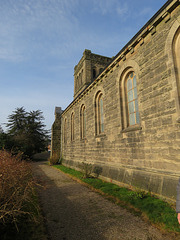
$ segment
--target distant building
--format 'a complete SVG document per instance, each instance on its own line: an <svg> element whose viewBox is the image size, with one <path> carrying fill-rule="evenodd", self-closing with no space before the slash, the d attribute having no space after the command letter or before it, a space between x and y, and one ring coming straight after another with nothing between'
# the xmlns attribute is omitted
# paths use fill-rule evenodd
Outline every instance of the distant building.
<svg viewBox="0 0 180 240"><path fill-rule="evenodd" d="M52 154L57 153L65 165L78 169L82 162L91 163L102 168L101 178L121 185L138 187L170 199L175 199L177 181L180 175L180 0L170 0L160 9L114 58L110 58L94 54L89 50L85 50L81 59L74 69L74 99L64 111L57 107L55 113L56 118L52 128Z"/></svg>

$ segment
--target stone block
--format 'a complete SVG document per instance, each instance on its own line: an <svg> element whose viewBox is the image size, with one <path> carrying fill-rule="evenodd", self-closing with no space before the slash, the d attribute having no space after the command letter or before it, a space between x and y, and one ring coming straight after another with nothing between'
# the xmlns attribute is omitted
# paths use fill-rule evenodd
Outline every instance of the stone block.
<svg viewBox="0 0 180 240"><path fill-rule="evenodd" d="M116 180L118 180L118 177L119 173L118 169L112 168L110 168L109 171L109 178Z"/></svg>
<svg viewBox="0 0 180 240"><path fill-rule="evenodd" d="M160 195L162 191L162 187L163 179L161 175L159 175L151 174L149 183L147 191L148 190L150 192L159 194Z"/></svg>
<svg viewBox="0 0 180 240"><path fill-rule="evenodd" d="M102 176L109 177L109 167L107 166L102 166L103 170L101 174Z"/></svg>
<svg viewBox="0 0 180 240"><path fill-rule="evenodd" d="M178 182L178 178L166 177L164 177L163 180L162 192L161 193L162 195L167 197L171 199L176 199L177 192L176 191L177 186Z"/></svg>
<svg viewBox="0 0 180 240"><path fill-rule="evenodd" d="M162 118L162 125L171 125L172 123L172 116L170 116Z"/></svg>
<svg viewBox="0 0 180 240"><path fill-rule="evenodd" d="M124 183L129 185L133 185L132 179L133 177L133 170L125 169L123 181Z"/></svg>
<svg viewBox="0 0 180 240"><path fill-rule="evenodd" d="M148 191L149 187L150 176L149 175L144 173L142 169L142 171L138 171L134 170L132 178L132 185L137 187L141 189L144 189Z"/></svg>

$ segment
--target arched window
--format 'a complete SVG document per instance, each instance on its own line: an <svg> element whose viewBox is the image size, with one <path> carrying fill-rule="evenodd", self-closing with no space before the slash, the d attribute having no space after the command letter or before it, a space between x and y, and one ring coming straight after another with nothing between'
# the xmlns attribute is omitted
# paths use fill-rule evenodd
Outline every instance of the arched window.
<svg viewBox="0 0 180 240"><path fill-rule="evenodd" d="M81 139L84 139L86 136L86 110L84 105L82 105L81 108L80 114L80 118L81 122L80 120L81 127L80 125L81 133Z"/></svg>
<svg viewBox="0 0 180 240"><path fill-rule="evenodd" d="M74 113L72 113L71 116L71 141L74 141Z"/></svg>
<svg viewBox="0 0 180 240"><path fill-rule="evenodd" d="M96 78L96 69L93 69L93 79Z"/></svg>
<svg viewBox="0 0 180 240"><path fill-rule="evenodd" d="M66 145L67 141L67 119L65 117L64 124L64 142Z"/></svg>
<svg viewBox="0 0 180 240"><path fill-rule="evenodd" d="M178 95L179 105L180 103L180 28L179 28L176 33L175 38L174 36L173 49L173 53L175 65L175 71L177 83Z"/></svg>
<svg viewBox="0 0 180 240"><path fill-rule="evenodd" d="M77 85L77 90L79 87L79 77L77 75L77 81L76 79Z"/></svg>
<svg viewBox="0 0 180 240"><path fill-rule="evenodd" d="M128 111L128 126L132 126L140 123L139 110L138 104L137 87L136 80L136 76L134 72L132 72L127 75L126 86L126 99Z"/></svg>
<svg viewBox="0 0 180 240"><path fill-rule="evenodd" d="M103 94L100 92L98 92L96 96L95 102L96 120L96 134L99 134L104 132L104 120L103 105Z"/></svg>
<svg viewBox="0 0 180 240"><path fill-rule="evenodd" d="M81 87L82 82L82 78L81 73L80 71L79 78L79 87Z"/></svg>
<svg viewBox="0 0 180 240"><path fill-rule="evenodd" d="M129 69L129 71L124 72L120 84L121 100L120 98L121 108L122 126L122 130L124 130L130 127L135 127L140 125L140 119L138 102L137 85L137 78L135 72L131 69Z"/></svg>
<svg viewBox="0 0 180 240"><path fill-rule="evenodd" d="M82 68L81 75L81 86L83 82L83 70Z"/></svg>

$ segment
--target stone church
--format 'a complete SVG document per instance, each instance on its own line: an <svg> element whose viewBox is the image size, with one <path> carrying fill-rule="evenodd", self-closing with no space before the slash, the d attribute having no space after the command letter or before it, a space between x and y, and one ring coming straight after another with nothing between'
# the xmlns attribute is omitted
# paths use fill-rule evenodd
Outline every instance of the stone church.
<svg viewBox="0 0 180 240"><path fill-rule="evenodd" d="M123 186L139 188L154 193L159 196L172 200L176 198L176 187L180 172L180 0L169 0L162 7L119 52L115 57L111 58L94 54L89 50L85 50L81 59L74 69L74 99L64 111L59 107L55 107L55 121L52 127L52 155L56 154L61 159L63 164L78 170L83 162L99 166L102 170L100 178Z"/></svg>

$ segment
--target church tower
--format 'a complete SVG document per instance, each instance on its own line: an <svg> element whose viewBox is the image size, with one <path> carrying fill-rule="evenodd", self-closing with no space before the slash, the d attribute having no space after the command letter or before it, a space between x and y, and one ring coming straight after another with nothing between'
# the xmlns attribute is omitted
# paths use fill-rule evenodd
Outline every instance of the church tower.
<svg viewBox="0 0 180 240"><path fill-rule="evenodd" d="M110 62L112 59L108 57L106 57L99 55L91 53L91 51L86 49L84 52L82 57L78 64L75 66L74 71L74 98L75 98L92 82L103 70Z"/></svg>

